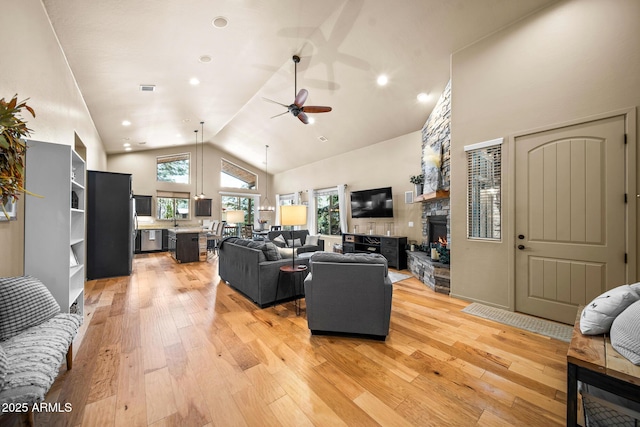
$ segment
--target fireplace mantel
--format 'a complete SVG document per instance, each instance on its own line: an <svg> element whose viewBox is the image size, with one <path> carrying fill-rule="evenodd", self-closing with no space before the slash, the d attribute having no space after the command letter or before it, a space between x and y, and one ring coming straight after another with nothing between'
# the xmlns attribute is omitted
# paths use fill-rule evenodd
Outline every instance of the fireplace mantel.
<svg viewBox="0 0 640 427"><path fill-rule="evenodd" d="M448 198L450 193L448 190L438 190L436 191L431 193L425 194L420 195L416 197L415 202L427 202L433 200L439 199Z"/></svg>

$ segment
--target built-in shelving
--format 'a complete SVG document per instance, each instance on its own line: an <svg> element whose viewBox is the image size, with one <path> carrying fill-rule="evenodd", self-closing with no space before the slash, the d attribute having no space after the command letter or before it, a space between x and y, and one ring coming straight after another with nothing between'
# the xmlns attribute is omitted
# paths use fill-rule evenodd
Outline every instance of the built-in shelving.
<svg viewBox="0 0 640 427"><path fill-rule="evenodd" d="M70 146L29 140L26 161L25 187L38 196L26 196L25 201L25 274L38 278L47 286L64 312L75 311L82 313L85 276L85 191L86 169L84 161Z"/></svg>
<svg viewBox="0 0 640 427"><path fill-rule="evenodd" d="M407 238L398 236L385 236L375 235L355 234L345 233L343 236L343 253L378 253L383 255L388 260L388 266L398 269L406 269L407 265L407 261L405 248L407 243Z"/></svg>

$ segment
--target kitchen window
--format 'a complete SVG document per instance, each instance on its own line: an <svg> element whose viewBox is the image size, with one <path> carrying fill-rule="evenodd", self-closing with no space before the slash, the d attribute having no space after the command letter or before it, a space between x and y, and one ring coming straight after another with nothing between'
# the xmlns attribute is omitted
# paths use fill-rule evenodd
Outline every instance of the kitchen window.
<svg viewBox="0 0 640 427"><path fill-rule="evenodd" d="M157 219L162 220L190 220L190 194L187 192L176 192L158 191L156 199L157 201Z"/></svg>

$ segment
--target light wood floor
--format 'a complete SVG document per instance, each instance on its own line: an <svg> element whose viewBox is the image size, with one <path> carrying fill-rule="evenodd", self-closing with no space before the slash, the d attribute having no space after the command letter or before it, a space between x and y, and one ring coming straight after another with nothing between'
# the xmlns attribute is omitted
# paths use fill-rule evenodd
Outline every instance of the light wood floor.
<svg viewBox="0 0 640 427"><path fill-rule="evenodd" d="M51 402L71 402L71 413L37 413L35 425L104 426L387 426L504 425L549 426L565 424L566 356L568 344L461 313L468 303L435 293L413 278L394 284L391 330L386 342L361 339L310 335L304 312L297 318L291 303L261 310L218 279L216 259L206 263L176 264L166 253L136 256L133 276L93 281L86 283L85 323L76 341L73 370L62 370L46 399Z"/></svg>

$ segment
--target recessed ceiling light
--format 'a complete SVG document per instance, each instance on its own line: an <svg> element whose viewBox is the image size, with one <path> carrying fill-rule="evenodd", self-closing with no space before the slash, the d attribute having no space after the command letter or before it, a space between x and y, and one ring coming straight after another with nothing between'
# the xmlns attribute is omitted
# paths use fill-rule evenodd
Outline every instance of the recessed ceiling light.
<svg viewBox="0 0 640 427"><path fill-rule="evenodd" d="M189 118L186 118L182 120L183 123L187 123L191 121L190 120Z"/></svg>
<svg viewBox="0 0 640 427"><path fill-rule="evenodd" d="M199 62L204 63L210 63L212 61L212 57L208 55L203 55L199 57Z"/></svg>
<svg viewBox="0 0 640 427"><path fill-rule="evenodd" d="M123 146L125 147L129 147L132 145L129 143L124 143Z"/></svg>
<svg viewBox="0 0 640 427"><path fill-rule="evenodd" d="M422 103L424 103L428 102L429 98L429 95L426 93L422 92L417 95L417 100Z"/></svg>
<svg viewBox="0 0 640 427"><path fill-rule="evenodd" d="M219 17L215 17L212 21L212 25L217 28L225 28L228 24L228 19L222 16L217 16Z"/></svg>
<svg viewBox="0 0 640 427"><path fill-rule="evenodd" d="M127 147L126 146L125 151L132 151L132 148L131 147Z"/></svg>
<svg viewBox="0 0 640 427"><path fill-rule="evenodd" d="M377 84L380 86L385 86L388 82L388 77L385 75L379 75L377 79Z"/></svg>
<svg viewBox="0 0 640 427"><path fill-rule="evenodd" d="M200 84L200 82L197 78L193 77L195 78L191 78L189 81L190 84L195 86Z"/></svg>
<svg viewBox="0 0 640 427"><path fill-rule="evenodd" d="M130 126L131 124L132 123L128 120L124 120L123 122L122 120L122 125L125 126Z"/></svg>

